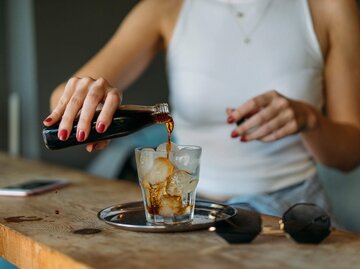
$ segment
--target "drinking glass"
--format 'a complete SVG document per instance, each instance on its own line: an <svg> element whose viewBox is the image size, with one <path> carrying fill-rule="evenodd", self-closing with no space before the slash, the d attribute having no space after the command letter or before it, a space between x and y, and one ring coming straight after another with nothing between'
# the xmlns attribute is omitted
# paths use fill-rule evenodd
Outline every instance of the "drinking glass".
<svg viewBox="0 0 360 269"><path fill-rule="evenodd" d="M177 145L172 142L168 152L166 142L155 148L144 147L135 149L136 160L139 182L142 192L145 210L146 221L151 224L171 224L188 223L192 221L194 216L196 189L199 179L200 158L201 154L201 147L197 146L189 146Z"/></svg>

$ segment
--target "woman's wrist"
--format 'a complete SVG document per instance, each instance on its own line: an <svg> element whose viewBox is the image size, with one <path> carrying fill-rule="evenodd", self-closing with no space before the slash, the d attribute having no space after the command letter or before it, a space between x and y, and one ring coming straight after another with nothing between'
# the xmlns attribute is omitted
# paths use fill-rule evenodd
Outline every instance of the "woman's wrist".
<svg viewBox="0 0 360 269"><path fill-rule="evenodd" d="M321 120L322 116L321 112L314 107L310 105L307 104L306 107L306 122L304 130L306 132L310 132L315 130L319 128L321 124Z"/></svg>

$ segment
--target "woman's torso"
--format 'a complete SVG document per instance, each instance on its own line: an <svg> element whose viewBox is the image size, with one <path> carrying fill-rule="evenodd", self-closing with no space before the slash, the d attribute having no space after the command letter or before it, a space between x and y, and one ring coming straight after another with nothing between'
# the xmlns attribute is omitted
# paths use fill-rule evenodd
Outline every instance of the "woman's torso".
<svg viewBox="0 0 360 269"><path fill-rule="evenodd" d="M299 135L293 135L272 143L262 143L257 141L245 143L230 139L230 133L234 127L225 123L225 107L237 107L249 99L270 89L275 89L287 97L308 102L320 109L323 105L322 80L322 50L327 46L318 43L311 19L310 11L305 0L288 1L284 0L265 1L253 0L238 1L240 4L230 4L223 0L186 0L180 6L178 1L173 1L180 9L172 14L178 14L175 20L170 20L164 38L168 48L167 62L170 88L170 100L175 121L175 132L180 144L197 144L203 147L203 153L199 191L211 195L234 196L247 193L256 193L276 190L301 181L315 173L315 164L302 143ZM235 10L243 12L245 17L238 21ZM248 38L252 41L249 44L243 41ZM174 26L169 28L171 21ZM322 34L322 28L317 31Z"/></svg>

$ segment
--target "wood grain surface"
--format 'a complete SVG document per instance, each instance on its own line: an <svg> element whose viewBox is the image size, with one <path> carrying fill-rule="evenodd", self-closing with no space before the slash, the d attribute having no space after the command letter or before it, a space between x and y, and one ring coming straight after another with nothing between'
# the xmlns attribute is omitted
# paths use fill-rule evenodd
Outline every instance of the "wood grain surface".
<svg viewBox="0 0 360 269"><path fill-rule="evenodd" d="M0 255L21 268L38 269L77 269L158 268L303 268L357 268L360 263L360 235L340 231L335 231L319 245L308 245L298 244L284 234L262 234L249 244L230 245L215 233L207 230L182 233L146 233L127 231L108 225L97 219L98 211L108 206L142 199L138 185L123 181L110 181L78 171L48 164L21 159L12 158L4 154L0 154L0 187L34 178L65 178L72 182L71 186L39 195L28 197L0 197ZM262 216L267 230L275 230L279 227L277 218Z"/></svg>

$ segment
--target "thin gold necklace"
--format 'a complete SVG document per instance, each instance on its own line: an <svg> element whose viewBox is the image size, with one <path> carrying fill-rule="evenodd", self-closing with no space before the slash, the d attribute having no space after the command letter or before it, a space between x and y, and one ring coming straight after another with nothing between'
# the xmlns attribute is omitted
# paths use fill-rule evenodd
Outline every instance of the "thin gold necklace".
<svg viewBox="0 0 360 269"><path fill-rule="evenodd" d="M246 44L250 44L252 40L252 36L255 32L260 24L262 20L266 15L270 8L273 2L273 0L268 1L261 15L250 31L246 31L242 20L245 14L244 12L237 10L236 6L230 0L226 0L227 4L231 13L235 15L237 21L244 36L243 42Z"/></svg>

